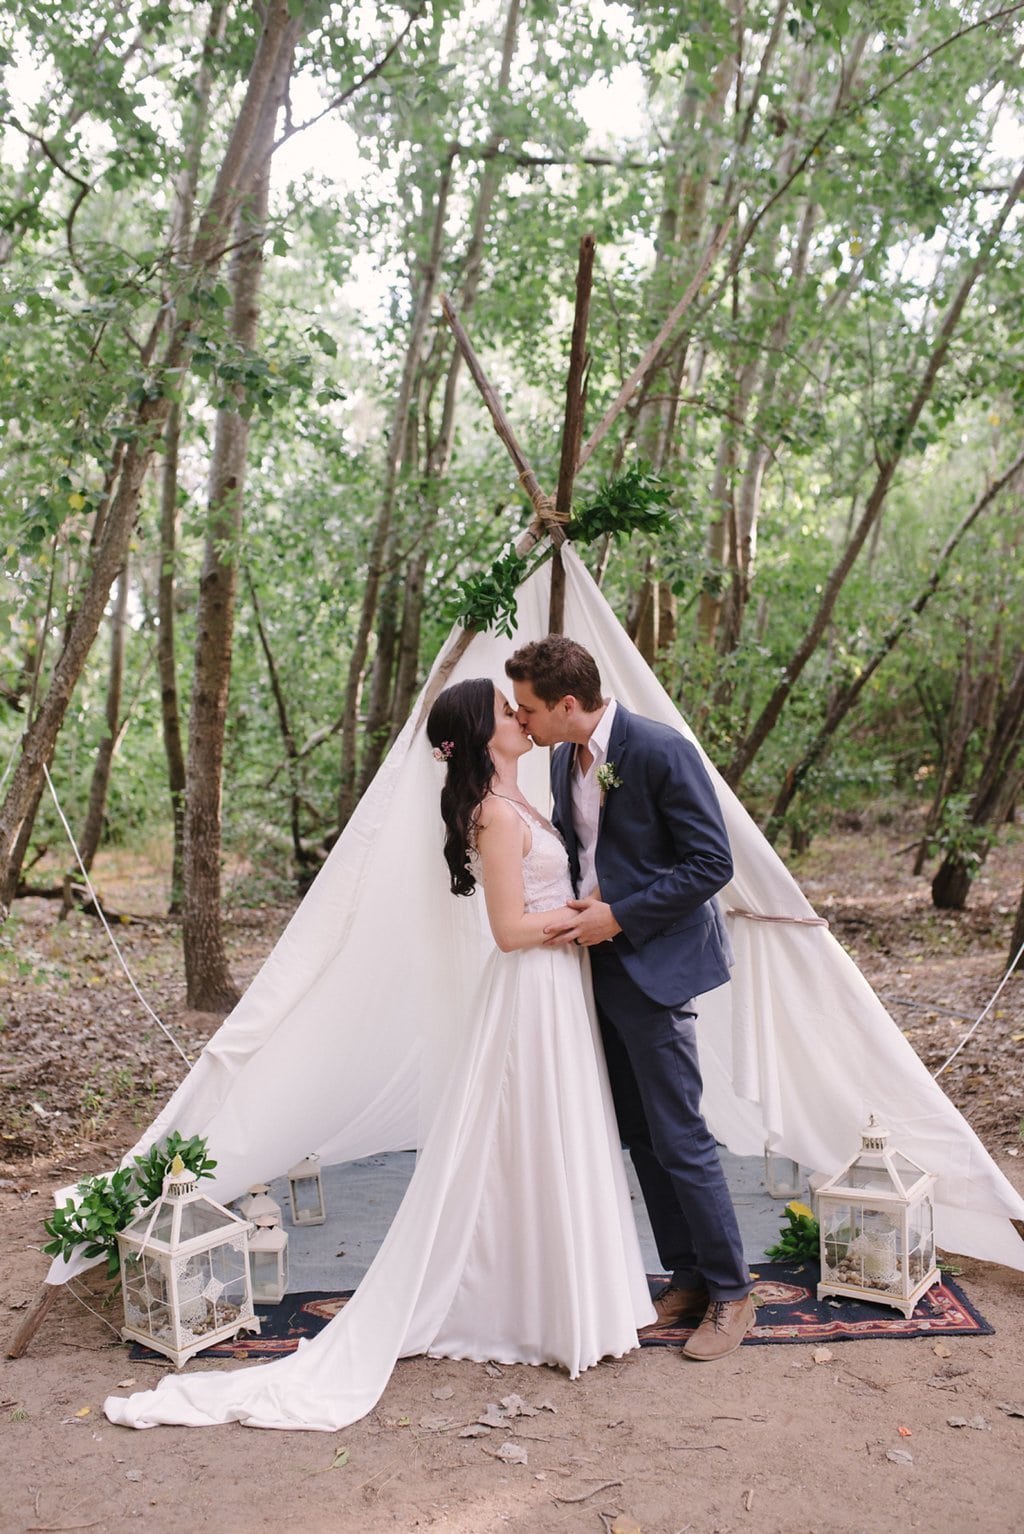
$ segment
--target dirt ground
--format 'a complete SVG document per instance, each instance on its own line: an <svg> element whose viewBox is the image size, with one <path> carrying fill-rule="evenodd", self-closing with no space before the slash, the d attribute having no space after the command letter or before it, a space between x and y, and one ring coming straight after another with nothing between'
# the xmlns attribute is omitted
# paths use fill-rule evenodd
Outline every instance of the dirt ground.
<svg viewBox="0 0 1024 1534"><path fill-rule="evenodd" d="M116 1334L117 1309L96 1272L62 1291L27 1355L0 1368L0 1534L148 1528L158 1534L201 1525L221 1534L251 1529L351 1533L436 1528L467 1534L496 1531L642 1534L858 1534L907 1528L1011 1534L1024 1530L1024 1274L963 1259L958 1279L997 1332L994 1337L836 1343L823 1359L810 1345L747 1347L716 1366L689 1365L670 1349L650 1349L599 1366L574 1383L552 1370L424 1360L402 1362L375 1413L339 1434L257 1432L241 1428L124 1430L106 1423L101 1400L120 1385L148 1386L166 1367L132 1362ZM52 903L27 900L0 934L0 1319L0 1340L7 1342L36 1296L46 1268L40 1225L55 1187L111 1165L178 1080L178 1063L157 1029L146 1025L95 921L78 914L59 924ZM961 1039L1000 981L1024 870L1024 839L1016 832L991 859L963 915L933 912L925 882L911 877L899 827L820 839L794 870L932 1069ZM942 1082L1016 1186L1024 1192L1024 977L1014 977ZM183 1010L178 929L161 918L163 889L136 859L108 856L101 868L109 903L150 916L117 929L143 992L193 1053L217 1020ZM229 926L232 960L240 983L251 977L288 913L279 906L237 907ZM536 1410L483 1439L458 1436L487 1406L514 1395ZM503 1460L505 1442L524 1453Z"/></svg>

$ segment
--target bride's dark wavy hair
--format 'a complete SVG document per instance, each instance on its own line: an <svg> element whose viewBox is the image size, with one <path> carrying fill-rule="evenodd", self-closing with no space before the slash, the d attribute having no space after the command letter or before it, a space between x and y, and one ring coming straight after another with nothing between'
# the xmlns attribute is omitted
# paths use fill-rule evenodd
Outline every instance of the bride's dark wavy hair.
<svg viewBox="0 0 1024 1534"><path fill-rule="evenodd" d="M440 808L446 829L444 855L450 869L452 894L472 895L477 882L471 870L470 853L476 811L490 788L495 769L488 747L495 728L494 685L488 678L478 678L457 683L443 691L432 706L425 731L432 746L442 752L447 763L447 774L440 798Z"/></svg>

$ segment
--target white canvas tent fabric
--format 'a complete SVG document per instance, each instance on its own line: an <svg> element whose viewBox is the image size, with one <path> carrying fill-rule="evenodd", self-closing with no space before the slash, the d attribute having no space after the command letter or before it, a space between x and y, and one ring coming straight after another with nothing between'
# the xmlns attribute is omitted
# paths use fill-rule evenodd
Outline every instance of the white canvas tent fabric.
<svg viewBox="0 0 1024 1534"><path fill-rule="evenodd" d="M441 770L431 758L417 706L307 896L253 983L128 1159L174 1130L206 1136L218 1168L207 1189L222 1202L284 1171L312 1150L329 1164L419 1144L436 1102L455 1030L473 1026L465 1003L490 946L482 899L453 899L448 890L438 806ZM766 1142L808 1167L832 1174L859 1148L861 1130L872 1112L910 1156L937 1174L937 1239L944 1249L1024 1269L1024 1245L1009 1221L1024 1218L1024 1203L920 1061L854 964L824 925L802 925L815 914L789 872L709 762L732 844L736 873L721 897L736 957L732 983L701 999L699 1024L707 1119L718 1140L739 1155L759 1154ZM568 548L564 631L589 648L599 661L604 687L629 707L692 735L623 630L578 557ZM451 672L451 682L483 674L508 691L503 662L516 646L546 633L550 566L544 566L520 588L516 636L476 635ZM521 764L521 782L534 803L547 804L548 752L535 749ZM61 1282L80 1266L56 1261L48 1281Z"/></svg>

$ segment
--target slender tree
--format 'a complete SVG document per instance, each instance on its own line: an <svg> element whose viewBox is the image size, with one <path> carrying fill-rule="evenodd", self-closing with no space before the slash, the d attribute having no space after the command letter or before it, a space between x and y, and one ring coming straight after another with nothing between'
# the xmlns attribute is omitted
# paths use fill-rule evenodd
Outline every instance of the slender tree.
<svg viewBox="0 0 1024 1534"><path fill-rule="evenodd" d="M880 639L871 656L846 685L836 690L822 725L798 761L789 769L773 806L766 830L771 840L775 839L785 816L811 770L822 758L835 734L879 668L893 652L923 612L946 576L954 553L971 528L1004 490L1012 487L1024 468L1024 450L1013 462L982 494L946 541L924 587Z"/></svg>
<svg viewBox="0 0 1024 1534"><path fill-rule="evenodd" d="M985 861L999 827L1004 823L1024 784L1024 654L1023 650L1017 657L1009 687L1000 707L967 815L968 826L977 833L970 851L958 845L947 852L932 881L931 889L933 904L940 909L963 909L973 882Z"/></svg>
<svg viewBox="0 0 1024 1534"><path fill-rule="evenodd" d="M102 837L106 803L115 751L120 732L127 625L128 596L130 589L130 567L128 561L117 580L110 618L110 657L105 710L105 731L97 748L90 785L87 815L79 843L81 858L86 869L90 871Z"/></svg>
<svg viewBox="0 0 1024 1534"><path fill-rule="evenodd" d="M915 392L884 445L875 480L857 524L826 583L816 612L784 669L783 674L747 735L738 745L725 775L730 785L736 788L779 718L795 684L826 633L839 594L873 526L885 504L894 475L916 425L933 392L940 370L944 365L970 293L988 264L995 246L1024 189L1024 167L1018 173L949 304Z"/></svg>
<svg viewBox="0 0 1024 1534"><path fill-rule="evenodd" d="M162 381L171 378L177 387L187 362L187 346L194 322L191 312L185 317L179 315L171 326L156 375L128 416L115 491L95 539L86 580L79 593L65 643L37 713L29 727L0 812L0 918L6 918L17 882L18 867L14 854L27 819L38 800L45 764L50 760L72 696L100 626L114 579L123 566L139 510L144 481L155 446L165 428L173 390ZM259 130L265 118L283 46L290 45L294 23L287 0L268 0L245 92L211 194L192 244L188 269L198 282L218 267L229 240L238 207L250 193L261 163ZM152 325L147 350L153 350L165 324L163 310Z"/></svg>

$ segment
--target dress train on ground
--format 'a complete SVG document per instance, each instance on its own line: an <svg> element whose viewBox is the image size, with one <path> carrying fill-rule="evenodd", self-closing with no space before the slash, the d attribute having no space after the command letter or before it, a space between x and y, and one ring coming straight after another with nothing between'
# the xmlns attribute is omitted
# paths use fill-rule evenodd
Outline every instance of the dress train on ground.
<svg viewBox="0 0 1024 1534"><path fill-rule="evenodd" d="M200 1426L235 1421L254 1427L335 1431L365 1415L377 1402L399 1357L417 1355L558 1365L574 1377L604 1357L621 1355L637 1346L637 1329L653 1319L589 986L578 949L536 950L494 955L489 959L472 1030L420 1154L410 1185L378 1254L350 1302L319 1335L286 1358L240 1370L170 1374L153 1390L106 1400L104 1410L112 1422L140 1428L168 1424Z"/></svg>

